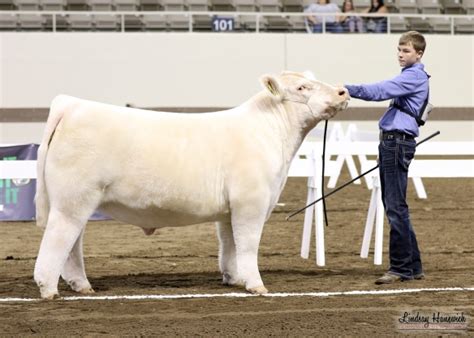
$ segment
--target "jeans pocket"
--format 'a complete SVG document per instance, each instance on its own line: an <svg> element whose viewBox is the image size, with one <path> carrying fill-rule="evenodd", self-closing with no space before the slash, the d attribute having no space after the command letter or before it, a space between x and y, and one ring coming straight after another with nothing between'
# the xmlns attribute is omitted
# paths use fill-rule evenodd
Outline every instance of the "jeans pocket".
<svg viewBox="0 0 474 338"><path fill-rule="evenodd" d="M379 148L379 161L381 168L382 172L387 174L391 173L396 172L398 147L395 141L381 141Z"/></svg>
<svg viewBox="0 0 474 338"><path fill-rule="evenodd" d="M396 140L382 140L380 144L381 144L384 149L392 151L395 151L397 147L397 143Z"/></svg>
<svg viewBox="0 0 474 338"><path fill-rule="evenodd" d="M410 145L411 146L405 145L400 145L402 151L400 153L401 157L400 160L400 164L403 169L403 170L408 171L408 169L414 157L415 153L415 147Z"/></svg>

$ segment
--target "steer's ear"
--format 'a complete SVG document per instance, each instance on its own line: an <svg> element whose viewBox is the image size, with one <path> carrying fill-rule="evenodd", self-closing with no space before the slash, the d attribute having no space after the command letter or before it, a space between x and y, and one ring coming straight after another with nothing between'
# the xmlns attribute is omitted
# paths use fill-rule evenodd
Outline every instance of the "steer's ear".
<svg viewBox="0 0 474 338"><path fill-rule="evenodd" d="M264 88L268 90L271 94L280 99L283 98L283 91L278 81L274 76L270 75L263 75L260 80Z"/></svg>

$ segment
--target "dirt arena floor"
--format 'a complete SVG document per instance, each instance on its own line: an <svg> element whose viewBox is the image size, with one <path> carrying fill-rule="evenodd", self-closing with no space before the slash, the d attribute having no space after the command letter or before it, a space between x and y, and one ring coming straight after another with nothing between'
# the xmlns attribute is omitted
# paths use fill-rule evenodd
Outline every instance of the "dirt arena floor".
<svg viewBox="0 0 474 338"><path fill-rule="evenodd" d="M107 300L0 302L0 336L64 335L177 336L332 336L337 335L376 336L415 332L397 330L397 322L403 313L463 313L470 321L467 329L455 331L416 331L417 334L442 335L474 335L474 296L472 291L426 292L395 295L350 295L323 297L298 297L276 298L263 297L157 300ZM384 266L374 266L372 253L366 261L359 256L370 192L365 186L352 185L327 199L329 226L326 230L326 267L316 267L313 243L309 261L299 257L303 216L299 215L288 222L284 219L291 211L303 206L306 198L306 179L290 178L280 200L285 205L277 207L265 227L259 253L259 264L263 279L270 292L320 292L417 288L474 287L473 219L474 215L474 181L466 179L424 179L428 200L415 199L414 186L410 184L409 191L412 220L418 237L427 278L422 281L411 281L388 286L375 286L374 281L387 268L388 227L385 222ZM217 240L213 223L177 228L164 228L147 238L139 228L113 221L89 222L84 243L85 261L89 279L97 295L143 295L224 293L244 291L240 288L222 286L217 263ZM0 298L14 297L39 298L39 293L32 276L34 264L42 233L32 222L2 222L0 228ZM61 280L60 285L61 296L76 296ZM339 183L348 178L346 174Z"/></svg>

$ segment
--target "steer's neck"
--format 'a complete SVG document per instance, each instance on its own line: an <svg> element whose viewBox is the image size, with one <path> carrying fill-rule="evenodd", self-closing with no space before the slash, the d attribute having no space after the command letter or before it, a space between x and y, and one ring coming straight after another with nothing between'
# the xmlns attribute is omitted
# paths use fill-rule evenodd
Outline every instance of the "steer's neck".
<svg viewBox="0 0 474 338"><path fill-rule="evenodd" d="M313 117L308 106L305 104L289 102L284 103L272 97L265 92L261 92L254 97L251 104L255 104L255 109L263 121L262 125L267 128L271 129L272 133L276 133L275 142L277 147L281 147L282 155L285 165L289 168L290 163L309 131L315 127L320 120Z"/></svg>

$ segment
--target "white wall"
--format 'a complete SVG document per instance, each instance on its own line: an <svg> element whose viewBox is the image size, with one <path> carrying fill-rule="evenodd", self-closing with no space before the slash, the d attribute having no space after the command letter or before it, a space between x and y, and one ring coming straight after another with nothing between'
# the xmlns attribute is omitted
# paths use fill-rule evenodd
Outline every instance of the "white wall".
<svg viewBox="0 0 474 338"><path fill-rule="evenodd" d="M374 82L394 76L400 71L396 58L398 35L333 35L283 34L151 33L14 33L0 33L0 107L48 107L52 98L60 93L121 105L129 103L145 107L226 107L238 105L260 90L259 76L267 72L278 73L283 70L312 70L320 80L330 83L355 83ZM473 69L474 51L474 36L426 35L428 46L423 60L428 72L432 74L431 95L433 103L439 107L474 107ZM387 105L351 100L351 106Z"/></svg>

